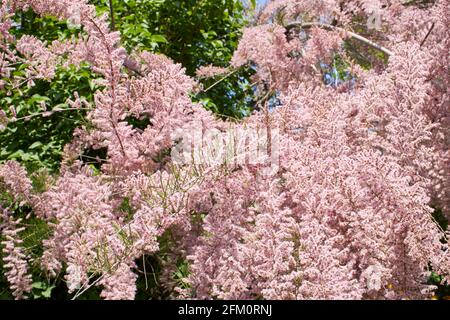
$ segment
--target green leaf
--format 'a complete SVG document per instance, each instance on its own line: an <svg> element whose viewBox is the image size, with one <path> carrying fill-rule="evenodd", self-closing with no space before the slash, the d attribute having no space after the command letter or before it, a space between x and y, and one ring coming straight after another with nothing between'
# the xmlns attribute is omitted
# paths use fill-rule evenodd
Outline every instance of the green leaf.
<svg viewBox="0 0 450 320"><path fill-rule="evenodd" d="M44 298L49 298L51 297L51 293L52 291L55 287L56 286L52 285L48 287L41 293Z"/></svg>
<svg viewBox="0 0 450 320"><path fill-rule="evenodd" d="M30 149L35 149L42 146L43 144L41 142L37 141L33 143L29 148Z"/></svg>
<svg viewBox="0 0 450 320"><path fill-rule="evenodd" d="M8 159L12 160L13 159L22 158L24 154L23 150L18 150L8 156Z"/></svg>
<svg viewBox="0 0 450 320"><path fill-rule="evenodd" d="M32 288L39 289L44 289L46 287L45 283L41 282L36 282L32 283Z"/></svg>
<svg viewBox="0 0 450 320"><path fill-rule="evenodd" d="M167 39L162 35L152 35L151 37L151 41L153 42L160 43L168 43Z"/></svg>

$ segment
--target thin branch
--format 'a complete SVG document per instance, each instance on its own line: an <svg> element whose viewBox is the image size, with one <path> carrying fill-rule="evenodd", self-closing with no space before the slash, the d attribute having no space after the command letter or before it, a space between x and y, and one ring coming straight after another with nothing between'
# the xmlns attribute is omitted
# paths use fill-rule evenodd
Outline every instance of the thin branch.
<svg viewBox="0 0 450 320"><path fill-rule="evenodd" d="M202 91L200 92L207 92L223 81L228 78L232 75L236 73L239 69L236 69L232 71L227 74L219 80L217 81L209 87Z"/></svg>
<svg viewBox="0 0 450 320"><path fill-rule="evenodd" d="M301 28L306 29L314 27L317 27L325 29L337 31L344 32L349 36L367 45L384 53L389 56L393 56L393 52L386 48L382 46L377 44L370 40L355 33L333 25L316 22L309 22L305 23L299 22L291 22L284 27L288 30L295 28Z"/></svg>
<svg viewBox="0 0 450 320"><path fill-rule="evenodd" d="M422 47L433 30L435 26L435 23L433 22L429 30L426 35L422 41L420 45L420 47Z"/></svg>
<svg viewBox="0 0 450 320"><path fill-rule="evenodd" d="M29 116L24 116L19 118L15 118L10 122L17 122L23 120L27 121L35 117L39 116L43 116L47 114L50 116L57 113L69 111L91 110L93 109L91 108L83 108L79 107L81 108L71 108L59 109L55 109L47 111L37 113L28 115Z"/></svg>
<svg viewBox="0 0 450 320"><path fill-rule="evenodd" d="M147 275L145 263L145 253L142 258L144 271L145 283L146 285L145 290L148 290L148 284Z"/></svg>
<svg viewBox="0 0 450 320"><path fill-rule="evenodd" d="M113 0L109 0L109 6L111 22L111 30L114 31L115 31L115 18L114 13Z"/></svg>

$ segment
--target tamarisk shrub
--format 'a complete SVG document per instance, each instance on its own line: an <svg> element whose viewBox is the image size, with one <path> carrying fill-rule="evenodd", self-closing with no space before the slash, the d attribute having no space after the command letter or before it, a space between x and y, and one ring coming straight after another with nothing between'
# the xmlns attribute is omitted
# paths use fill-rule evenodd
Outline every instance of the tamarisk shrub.
<svg viewBox="0 0 450 320"><path fill-rule="evenodd" d="M136 292L137 258L160 252L160 238L170 232L170 251L164 255L162 281L174 298L263 299L405 299L430 297L436 288L426 283L431 270L449 282L450 259L447 234L434 220L432 207L439 207L449 218L449 74L448 0L438 0L424 6L395 1L327 1L277 0L270 2L245 31L231 64L232 69L251 64L255 68L254 83L260 97L255 114L237 123L225 123L190 101L189 93L196 89L196 82L184 74L183 68L165 57L144 52L127 53L120 45L120 34L109 30L107 16L96 16L94 7L83 1L2 1L0 13L1 50L0 73L4 84L17 89L23 84L33 85L33 79L51 80L55 66L87 62L103 80L88 113L89 124L76 130L72 143L66 145L60 175L46 184L46 192L34 191L24 170L15 161L0 165L0 186L5 195L2 223L6 276L16 298L24 298L31 288L27 265L29 259L20 246L21 221L8 206L11 202L32 207L32 214L48 223L52 235L43 240L44 254L36 261L49 276L64 274L68 289L76 298L92 285L101 286L104 299L134 299ZM16 40L10 33L12 13L29 8L41 15L52 15L79 25L80 37L49 44L28 36ZM204 162L190 147L198 142L189 138L193 130L222 142L230 138L229 129L240 132L256 127L263 136L262 147L266 156L257 161L248 161L253 152L233 146L222 162ZM324 84L324 65L332 66L337 55L346 62L351 80ZM180 258L189 262L188 287L178 287L172 275ZM81 161L84 151L107 150L98 170ZM375 13L382 17L378 29L368 30L364 36L349 30L361 30L360 23ZM233 71L210 66L197 72L202 78ZM15 79L12 72L18 60L27 65L26 79ZM14 106L5 106L0 114L2 123L14 120ZM175 161L173 151L181 145L188 148L184 161ZM361 66L361 53L373 57L371 70ZM87 104L74 95L72 106ZM248 138L236 143L260 143Z"/></svg>

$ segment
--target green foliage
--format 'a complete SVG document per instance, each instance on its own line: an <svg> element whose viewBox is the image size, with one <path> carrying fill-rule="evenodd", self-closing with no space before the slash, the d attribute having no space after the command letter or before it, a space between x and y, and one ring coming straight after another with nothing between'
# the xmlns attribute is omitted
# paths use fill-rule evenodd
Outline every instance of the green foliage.
<svg viewBox="0 0 450 320"><path fill-rule="evenodd" d="M146 255L136 260L137 269L138 269L137 289L136 300L161 299L165 299L169 298L171 293L170 289L163 285L161 279L166 264L172 250L177 245L174 241L172 233L170 231L166 231L159 239L160 247L160 252L155 255ZM171 284L183 289L189 289L189 284L186 283L186 279L189 274L189 263L184 259L178 258L175 265L175 270L169 274Z"/></svg>
<svg viewBox="0 0 450 320"><path fill-rule="evenodd" d="M32 285L33 290L32 291L32 295L33 299L48 299L51 297L52 291L55 287L55 286L56 285L45 282L37 281L39 282L34 282Z"/></svg>
<svg viewBox="0 0 450 320"><path fill-rule="evenodd" d="M369 46L359 41L352 38L349 38L344 41L344 47L349 58L353 60L364 69L367 70L374 68L377 65L386 65L388 61L388 56L384 53ZM354 32L360 35L363 35L367 37L374 38L382 37L384 32L374 29L367 29L367 17L362 15L353 17Z"/></svg>
<svg viewBox="0 0 450 320"><path fill-rule="evenodd" d="M112 0L115 19L115 28L121 32L124 46L129 50L152 50L165 54L183 65L189 75L195 75L195 70L202 65L211 64L226 66L236 47L241 33L241 29L245 22L243 4L238 0L207 0L203 1L191 0L178 1L156 0ZM109 1L97 0L95 3L101 12L109 12Z"/></svg>
<svg viewBox="0 0 450 320"><path fill-rule="evenodd" d="M193 98L197 101L201 103L205 108L224 118L235 119L240 119L249 115L254 109L254 89L249 80L254 71L249 68L242 68L235 73L229 76L229 77L221 75L214 78L203 80L204 88L210 90L201 92ZM225 77L227 77L225 81L221 81ZM215 85L220 80L220 84Z"/></svg>
<svg viewBox="0 0 450 320"><path fill-rule="evenodd" d="M188 75L195 76L195 72L200 66L213 65L223 67L227 67L240 38L242 29L246 22L244 7L241 0L207 0L203 1L191 0L177 1L155 0L151 1L141 0L128 0L122 1L112 0L115 19L115 28L122 33L123 45L128 51L139 50L147 50L163 53L185 67ZM239 118L246 116L252 111L253 93L248 79L253 72L248 69L242 69L207 92L203 92L193 97L194 101L201 102L209 110L224 117ZM109 1L95 1L100 12L109 12ZM202 81L204 88L211 86L217 79L207 79ZM253 1L251 6L255 7L257 3Z"/></svg>
<svg viewBox="0 0 450 320"><path fill-rule="evenodd" d="M9 124L4 131L0 133L1 146L0 153L0 159L17 160L25 165L29 170L33 171L42 167L46 167L53 171L58 169L63 146L72 139L73 130L84 123L85 110L70 110L67 99L72 98L75 91L88 100L92 100L93 93L96 88L92 82L93 78L88 68L82 68L78 70L72 68L68 70L64 69L58 70L55 79L51 82L40 80L36 81L36 85L30 88L25 88L20 91L13 91L11 95L4 91L0 91L0 106L14 106L18 120ZM45 111L53 112L46 116Z"/></svg>
<svg viewBox="0 0 450 320"><path fill-rule="evenodd" d="M245 19L244 8L240 0L176 1L154 0L113 0L115 28L121 32L124 46L128 51L143 50L163 53L182 64L190 75L195 75L195 71L199 66L212 64L218 66L227 66L237 45ZM49 168L53 172L58 171L63 146L71 140L74 129L86 123L84 118L86 110L68 110L67 99L72 98L75 91L88 102L92 102L94 93L98 88L94 83L96 75L92 73L88 66L78 69L72 67L68 69L58 68L55 79L50 82L39 80L33 88L23 86L18 90L12 90L11 85L0 91L0 106L10 117L9 107L14 106L19 120L9 123L6 129L0 133L0 162L12 159L17 160L25 165L30 172L43 167ZM192 97L194 101L203 102L206 108L226 117L240 118L251 112L251 88L248 81L251 71L243 70L222 82L211 90ZM18 26L11 31L17 36L31 35L48 42L59 39L66 39L82 31L52 17L40 17L30 10L26 12L16 14L14 18ZM91 1L96 5L99 14L110 10L108 0ZM21 65L13 76L23 76L26 65ZM204 80L205 89L218 79ZM57 111L48 116L42 116L45 111Z"/></svg>
<svg viewBox="0 0 450 320"><path fill-rule="evenodd" d="M32 172L44 166L54 172L58 170L63 146L72 139L73 130L83 124L85 111L81 110L73 111L66 111L70 108L66 101L72 97L75 91L88 101L92 101L94 91L98 89L93 81L95 76L86 65L78 69L74 67L57 69L55 78L50 82L42 80L35 80L35 86L29 87L24 85L15 90L13 86L9 84L0 92L0 107L12 117L9 107L14 107L17 120L9 123L5 130L0 132L0 160L16 160L22 163ZM19 38L24 35L31 35L48 43L52 41L66 39L81 31L77 29L69 28L67 23L52 17L39 17L31 10L24 12L17 13L13 18L18 27L11 29L11 33ZM25 65L21 65L13 72L12 77L25 77Z"/></svg>
<svg viewBox="0 0 450 320"><path fill-rule="evenodd" d="M58 20L58 19L49 16L45 17L40 17L30 9L29 11L16 13L13 18L18 27L10 29L10 32L17 37L24 35L32 35L44 41L50 41L61 39L69 39L73 34L78 34L80 30L73 28L69 28L67 22Z"/></svg>
<svg viewBox="0 0 450 320"><path fill-rule="evenodd" d="M428 284L433 285L437 287L437 289L435 293L435 299L449 300L450 298L450 284L447 283L443 281L443 276L439 275L434 272L433 271L428 281Z"/></svg>

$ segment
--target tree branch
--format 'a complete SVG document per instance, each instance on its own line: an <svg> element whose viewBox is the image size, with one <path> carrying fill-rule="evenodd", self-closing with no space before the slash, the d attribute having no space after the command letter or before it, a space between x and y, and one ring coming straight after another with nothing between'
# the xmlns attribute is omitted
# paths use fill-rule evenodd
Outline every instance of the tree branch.
<svg viewBox="0 0 450 320"><path fill-rule="evenodd" d="M239 71L239 67L238 69L231 70L231 71L213 84L207 88L201 91L201 93L203 93L207 92L223 81L228 78L234 74L238 71Z"/></svg>
<svg viewBox="0 0 450 320"><path fill-rule="evenodd" d="M431 33L435 26L435 23L433 22L429 30L426 35L422 41L420 45L420 47L422 47Z"/></svg>
<svg viewBox="0 0 450 320"><path fill-rule="evenodd" d="M115 18L114 13L113 0L109 0L109 6L111 22L111 30L114 31L115 31Z"/></svg>
<svg viewBox="0 0 450 320"><path fill-rule="evenodd" d="M377 44L372 41L353 32L346 30L342 28L327 24L316 22L309 22L305 23L299 22L290 22L285 27L288 31L291 29L296 28L309 29L307 28L317 27L329 30L344 32L350 37L359 41L367 45L384 53L389 56L393 56L393 52L386 48L382 46Z"/></svg>

